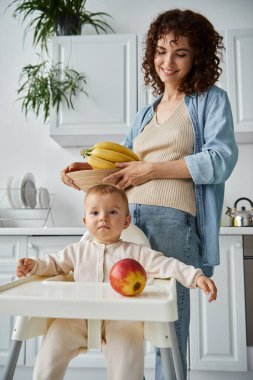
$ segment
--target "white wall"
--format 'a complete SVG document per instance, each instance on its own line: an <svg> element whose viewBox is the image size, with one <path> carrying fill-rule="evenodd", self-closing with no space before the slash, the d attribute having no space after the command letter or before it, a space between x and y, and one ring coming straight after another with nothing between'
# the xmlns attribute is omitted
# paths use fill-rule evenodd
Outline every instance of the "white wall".
<svg viewBox="0 0 253 380"><path fill-rule="evenodd" d="M24 27L18 21L12 17L12 9L6 9L11 0L0 0L0 44L1 48L0 63L0 181L0 187L5 187L6 181L9 175L21 176L28 172L32 172L36 179L37 186L45 186L56 195L53 211L56 226L82 226L82 208L81 204L82 194L62 184L59 176L61 169L71 162L80 160L79 150L72 148L61 148L49 135L48 126L43 125L43 118L36 119L31 113L27 120L21 110L21 102L17 102L18 77L22 67L29 63L36 63L37 58L36 51L32 46L32 35L30 34L23 40ZM163 0L87 0L87 9L93 11L106 11L114 18L111 23L117 33L133 33L143 35L146 31L150 22L159 12L175 7L188 8L191 2L191 8L207 16L217 29L221 30L239 28L253 28L253 0L196 0L192 2L185 0L170 1ZM253 172L250 166L252 159L253 148L251 144L240 145L240 157L236 168L226 185L225 204L232 206L237 197L246 196L253 199Z"/></svg>

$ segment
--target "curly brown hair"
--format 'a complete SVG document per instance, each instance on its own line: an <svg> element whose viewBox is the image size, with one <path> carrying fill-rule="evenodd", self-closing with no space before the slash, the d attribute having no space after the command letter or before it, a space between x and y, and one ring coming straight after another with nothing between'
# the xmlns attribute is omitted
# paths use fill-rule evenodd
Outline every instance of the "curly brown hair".
<svg viewBox="0 0 253 380"><path fill-rule="evenodd" d="M218 80L222 72L220 65L222 57L222 50L225 49L223 43L223 37L219 35L207 18L202 15L189 10L173 9L160 14L151 24L146 36L145 47L145 51L142 66L142 70L144 73L144 85L151 86L155 95L160 94L164 92L164 84L160 79L155 69L154 60L158 39L165 37L171 30L175 35L175 41L180 37L186 37L190 46L193 48L194 55L192 68L184 82L180 84L178 90L188 95L194 92L199 94L206 90Z"/></svg>

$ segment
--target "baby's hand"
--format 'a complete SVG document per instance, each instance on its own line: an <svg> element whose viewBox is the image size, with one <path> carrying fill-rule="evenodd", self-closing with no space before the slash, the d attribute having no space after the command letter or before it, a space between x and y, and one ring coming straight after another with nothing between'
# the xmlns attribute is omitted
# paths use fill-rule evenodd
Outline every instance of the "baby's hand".
<svg viewBox="0 0 253 380"><path fill-rule="evenodd" d="M25 277L28 273L32 271L33 267L34 269L35 262L33 259L29 258L22 258L18 260L16 268L16 275L18 278L23 277Z"/></svg>
<svg viewBox="0 0 253 380"><path fill-rule="evenodd" d="M210 294L210 296L208 301L211 302L217 298L217 289L215 284L213 280L203 275L201 275L197 278L196 285L206 293L204 294Z"/></svg>

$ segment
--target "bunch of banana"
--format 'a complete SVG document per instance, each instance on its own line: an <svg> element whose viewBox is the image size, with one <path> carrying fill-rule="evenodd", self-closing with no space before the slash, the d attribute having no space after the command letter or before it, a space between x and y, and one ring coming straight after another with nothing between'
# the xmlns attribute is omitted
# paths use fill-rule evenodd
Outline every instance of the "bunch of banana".
<svg viewBox="0 0 253 380"><path fill-rule="evenodd" d="M132 151L126 147L122 145L112 142L100 142L96 144L91 148L82 150L81 149L80 153L83 157L87 157L87 161L89 165L91 165L93 169L112 169L116 168L115 162L119 162L138 161L139 159L137 155Z"/></svg>

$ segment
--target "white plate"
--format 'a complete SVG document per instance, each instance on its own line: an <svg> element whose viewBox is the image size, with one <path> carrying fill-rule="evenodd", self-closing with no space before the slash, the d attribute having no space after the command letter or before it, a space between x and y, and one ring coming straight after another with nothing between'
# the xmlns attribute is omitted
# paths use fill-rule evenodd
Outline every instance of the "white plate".
<svg viewBox="0 0 253 380"><path fill-rule="evenodd" d="M35 186L34 183L28 180L25 184L24 189L24 195L25 203L26 207L31 208L35 208L37 203L37 191Z"/></svg>
<svg viewBox="0 0 253 380"><path fill-rule="evenodd" d="M39 189L38 187L37 194L37 204L39 208L43 208L42 200L41 199L41 195L42 187L40 187Z"/></svg>
<svg viewBox="0 0 253 380"><path fill-rule="evenodd" d="M23 205L25 208L29 206L28 205L25 197L25 187L27 183L26 181L25 184L22 182L21 187L21 198Z"/></svg>
<svg viewBox="0 0 253 380"><path fill-rule="evenodd" d="M29 208L35 208L37 203L37 192L35 183L35 179L32 173L26 173L23 177L21 181L21 197L24 207Z"/></svg>
<svg viewBox="0 0 253 380"><path fill-rule="evenodd" d="M21 178L19 177L14 177L11 183L11 196L14 206L14 208L22 208L23 206L22 200L21 197Z"/></svg>
<svg viewBox="0 0 253 380"><path fill-rule="evenodd" d="M47 189L48 188L40 187L38 196L39 204L40 208L46 208L46 209L50 207L50 195Z"/></svg>
<svg viewBox="0 0 253 380"><path fill-rule="evenodd" d="M15 205L12 198L12 194L11 190L12 182L14 178L15 177L12 176L8 177L6 185L6 194L9 205L11 208L15 208Z"/></svg>

